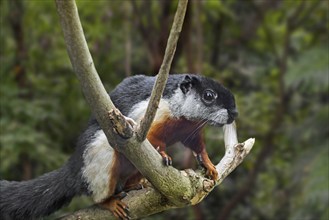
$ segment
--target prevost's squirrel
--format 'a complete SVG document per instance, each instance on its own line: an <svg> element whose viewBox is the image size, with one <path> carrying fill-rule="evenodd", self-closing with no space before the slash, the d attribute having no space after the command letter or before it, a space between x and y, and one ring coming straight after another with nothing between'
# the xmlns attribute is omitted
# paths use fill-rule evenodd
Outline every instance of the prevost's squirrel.
<svg viewBox="0 0 329 220"><path fill-rule="evenodd" d="M0 219L33 219L48 215L69 203L74 196L86 194L92 197L95 202L106 208L110 209L115 216L122 218L127 218L127 206L119 199L120 192L125 191L139 181L138 171L125 156L116 151L110 146L104 133L95 119L91 119L86 129L78 139L76 150L67 163L57 170L45 174L35 179L20 182L0 180ZM171 159L165 152L166 147L178 142L182 143L193 151L198 161L206 168L208 176L212 179L217 179L216 169L210 160L207 153L201 130L206 123L216 126L232 123L237 114L234 97L231 92L220 84L211 79L199 75L187 74L169 75L169 77L154 120L147 137L150 142L159 152L163 158L165 165L171 165ZM146 110L154 82L156 77L138 75L127 78L110 93L110 97L115 105L123 114L137 122L141 120Z"/></svg>

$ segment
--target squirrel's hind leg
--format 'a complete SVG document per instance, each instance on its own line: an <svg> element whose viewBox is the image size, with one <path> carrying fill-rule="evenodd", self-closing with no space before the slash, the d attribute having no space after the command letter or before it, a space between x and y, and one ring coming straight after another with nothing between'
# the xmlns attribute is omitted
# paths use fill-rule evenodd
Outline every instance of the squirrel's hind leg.
<svg viewBox="0 0 329 220"><path fill-rule="evenodd" d="M116 195L110 197L98 205L103 208L110 210L115 217L119 219L130 219L129 215L129 208L125 203L121 201L127 194L125 192L121 192Z"/></svg>
<svg viewBox="0 0 329 220"><path fill-rule="evenodd" d="M117 194L110 197L101 203L99 205L103 208L110 210L115 217L121 219L130 219L129 213L129 209L128 205L121 201L127 194L127 192L134 190L138 190L146 187L146 184L143 184L142 180L143 176L138 172L137 172L129 178L128 179L123 189L123 191Z"/></svg>

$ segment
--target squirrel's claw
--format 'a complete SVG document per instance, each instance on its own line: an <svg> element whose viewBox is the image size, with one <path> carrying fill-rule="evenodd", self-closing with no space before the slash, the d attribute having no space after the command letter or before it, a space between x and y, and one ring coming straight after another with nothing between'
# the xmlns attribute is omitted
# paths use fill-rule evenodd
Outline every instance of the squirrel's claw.
<svg viewBox="0 0 329 220"><path fill-rule="evenodd" d="M137 124L132 118L124 116L125 119L133 129L134 129Z"/></svg>
<svg viewBox="0 0 329 220"><path fill-rule="evenodd" d="M165 151L159 151L160 154L163 159L164 164L167 166L172 166L172 158L165 153Z"/></svg>
<svg viewBox="0 0 329 220"><path fill-rule="evenodd" d="M211 163L209 163L205 162L202 158L202 155L201 154L197 154L196 157L198 164L202 167L206 169L206 176L211 179L215 181L218 179L218 173L215 166Z"/></svg>
<svg viewBox="0 0 329 220"><path fill-rule="evenodd" d="M119 219L130 219L132 218L128 215L129 211L129 207L123 202L120 200L123 199L127 194L124 192L122 192L118 194L109 198L109 199L101 203L100 206L107 209L111 211L114 216Z"/></svg>
<svg viewBox="0 0 329 220"><path fill-rule="evenodd" d="M167 157L163 157L164 164L167 166L172 166L172 160L169 156Z"/></svg>
<svg viewBox="0 0 329 220"><path fill-rule="evenodd" d="M218 173L215 167L213 166L214 167L208 168L206 166L207 171L206 172L206 176L215 181L218 179Z"/></svg>

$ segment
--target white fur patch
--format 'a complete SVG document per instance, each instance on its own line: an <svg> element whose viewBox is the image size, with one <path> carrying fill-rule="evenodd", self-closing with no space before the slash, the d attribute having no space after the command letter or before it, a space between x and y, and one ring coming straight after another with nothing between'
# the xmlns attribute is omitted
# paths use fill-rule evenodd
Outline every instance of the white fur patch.
<svg viewBox="0 0 329 220"><path fill-rule="evenodd" d="M107 198L109 193L109 183L110 175L109 170L111 170L113 165L114 159L114 150L109 144L107 138L102 130L96 132L92 142L88 144L85 151L83 155L84 163L85 164L82 170L82 174L88 183L89 190L92 192L92 197L95 202L100 202ZM148 99L147 101L143 101L135 105L132 112L130 112L128 116L137 122L139 122L144 115L148 104ZM164 100L160 100L159 107L154 121L161 120L162 115L169 113L169 109L168 102Z"/></svg>
<svg viewBox="0 0 329 220"><path fill-rule="evenodd" d="M103 131L99 130L95 135L93 140L87 147L83 155L84 163L85 164L82 170L82 174L88 183L89 189L92 193L92 197L95 202L100 202L108 197L109 189L109 171L113 165L114 149L110 146L106 137Z"/></svg>
<svg viewBox="0 0 329 220"><path fill-rule="evenodd" d="M149 101L149 99L148 99L137 104L132 107L132 111L128 114L128 117L132 118L134 120L138 123L140 122L146 111ZM161 99L154 120L155 121L161 120L161 118L165 115L171 115L168 101L164 99Z"/></svg>
<svg viewBox="0 0 329 220"><path fill-rule="evenodd" d="M132 118L136 122L138 123L141 118L144 115L147 108L148 102L150 101L146 100L141 102L140 102L136 104L133 106L131 111L129 112L128 117Z"/></svg>

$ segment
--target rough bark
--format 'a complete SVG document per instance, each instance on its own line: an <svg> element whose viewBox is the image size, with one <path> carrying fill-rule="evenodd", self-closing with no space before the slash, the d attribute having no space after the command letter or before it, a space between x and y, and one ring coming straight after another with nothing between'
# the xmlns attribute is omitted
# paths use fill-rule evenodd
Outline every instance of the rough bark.
<svg viewBox="0 0 329 220"><path fill-rule="evenodd" d="M129 207L131 211L129 216L133 219L145 217L156 213L171 209L178 208L190 205L194 205L200 202L218 185L241 163L252 148L254 143L254 139L249 139L241 144L237 144L235 125L232 124L224 126L224 139L226 151L225 155L216 166L216 168L219 174L219 178L215 183L211 180L207 179L198 171L189 170L179 171L183 179L189 179L188 188L193 191L193 197L182 197L182 199L188 199L187 204L179 204L173 203L171 199L165 196L151 186L137 191L131 191L123 200ZM96 206L92 206L75 212L62 218L66 220L77 219L115 219L108 210L103 210ZM168 184L173 188L175 188L177 184L181 184L178 180L174 180ZM155 174L158 175L173 175L169 172L164 174Z"/></svg>
<svg viewBox="0 0 329 220"><path fill-rule="evenodd" d="M93 64L92 58L88 49L80 22L76 5L74 0L56 0L56 4L69 56L74 70L80 81L83 92L92 111L107 137L110 144L117 150L125 155L148 180L154 186L144 189L130 192L127 197L123 200L130 208L130 216L133 218L139 218L169 209L181 207L198 203L238 165L249 152L254 142L254 139L249 139L243 144L237 144L235 125L228 125L224 127L224 140L226 144L226 153L222 160L216 167L219 172L219 178L216 183L204 177L203 173L188 170L180 171L172 167L168 167L163 165L159 154L147 140L138 139L134 128L127 126L127 122L118 110L116 110L104 88ZM79 218L88 219L109 219L112 214L108 211L95 206L78 211L68 216L63 219L75 219ZM172 39L177 39L180 31L174 29L182 25L175 22L183 22L183 18L178 18L185 15L179 14L177 20L175 19L169 39L168 45L174 45L166 51L163 67L164 75L168 74L175 50L175 44L169 41ZM185 14L187 0L180 0L178 4L178 8L182 7ZM148 114L155 114L156 107ZM156 84L154 91L161 90Z"/></svg>

